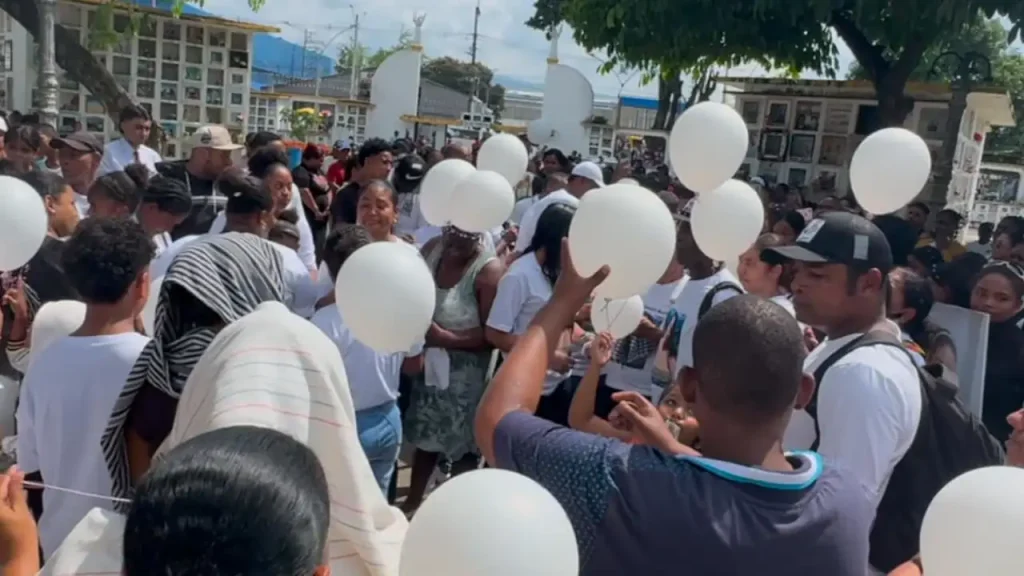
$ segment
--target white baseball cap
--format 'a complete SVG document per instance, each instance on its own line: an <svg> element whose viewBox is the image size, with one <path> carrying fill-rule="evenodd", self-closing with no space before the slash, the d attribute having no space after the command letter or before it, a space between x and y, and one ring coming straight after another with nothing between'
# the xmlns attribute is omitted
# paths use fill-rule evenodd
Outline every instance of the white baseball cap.
<svg viewBox="0 0 1024 576"><path fill-rule="evenodd" d="M603 171L595 162L585 161L576 165L571 172L571 176L586 178L594 182L597 186L601 187L605 186Z"/></svg>
<svg viewBox="0 0 1024 576"><path fill-rule="evenodd" d="M237 150L243 148L242 145L234 143L230 133L224 126L218 125L204 125L197 129L192 138L192 148L212 148L218 150Z"/></svg>

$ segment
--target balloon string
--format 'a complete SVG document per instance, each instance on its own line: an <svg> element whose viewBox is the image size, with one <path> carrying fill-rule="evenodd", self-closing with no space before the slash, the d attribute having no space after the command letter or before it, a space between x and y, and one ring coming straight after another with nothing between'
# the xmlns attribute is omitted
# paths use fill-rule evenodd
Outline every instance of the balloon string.
<svg viewBox="0 0 1024 576"><path fill-rule="evenodd" d="M612 325L625 310L625 304L620 308L613 318L610 317L609 310L611 300L607 299L604 299L603 307L601 311L604 312L609 330Z"/></svg>
<svg viewBox="0 0 1024 576"><path fill-rule="evenodd" d="M91 498L105 500L117 503L131 503L131 500L127 499L114 497L74 490L26 480L22 484L27 488L38 490L47 489Z"/></svg>

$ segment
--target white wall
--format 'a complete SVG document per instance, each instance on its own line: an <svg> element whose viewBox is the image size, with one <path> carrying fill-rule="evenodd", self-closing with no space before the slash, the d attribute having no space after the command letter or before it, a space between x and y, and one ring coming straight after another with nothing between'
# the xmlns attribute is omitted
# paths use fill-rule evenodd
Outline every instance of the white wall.
<svg viewBox="0 0 1024 576"><path fill-rule="evenodd" d="M575 150L584 155L589 148L589 128L582 123L593 113L594 92L591 84L577 69L561 64L549 64L545 79L544 98L542 114L545 119L551 122L556 132L556 136L553 141L548 143L548 147L560 148L566 155Z"/></svg>
<svg viewBox="0 0 1024 576"><path fill-rule="evenodd" d="M374 74L371 87L371 102L373 106L369 113L366 136L392 139L395 131L404 135L407 130L412 131L413 125L403 121L399 118L404 115L416 116L418 109L418 92L417 88L420 84L420 71L422 52L411 49L399 51L389 56Z"/></svg>

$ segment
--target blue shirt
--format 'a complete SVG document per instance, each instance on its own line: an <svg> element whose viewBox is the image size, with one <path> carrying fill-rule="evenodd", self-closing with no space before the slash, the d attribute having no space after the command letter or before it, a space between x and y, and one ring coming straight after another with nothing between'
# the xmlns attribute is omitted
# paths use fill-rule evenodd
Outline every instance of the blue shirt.
<svg viewBox="0 0 1024 576"><path fill-rule="evenodd" d="M819 454L804 452L788 454L795 471L783 474L705 458L674 457L648 447L636 446L567 429L522 412L507 414L498 426L494 440L498 466L527 475L548 489L564 507L576 532L582 576L641 574L645 576L669 575L732 576L742 574L775 575L810 574L836 576L866 576L868 569L868 537L875 510L854 479L823 463Z"/></svg>

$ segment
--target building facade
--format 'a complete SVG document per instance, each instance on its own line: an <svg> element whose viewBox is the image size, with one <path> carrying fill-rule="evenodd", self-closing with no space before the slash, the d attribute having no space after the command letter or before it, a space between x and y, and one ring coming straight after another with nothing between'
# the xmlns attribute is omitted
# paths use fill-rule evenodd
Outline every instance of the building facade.
<svg viewBox="0 0 1024 576"><path fill-rule="evenodd" d="M996 224L1003 218L1009 216L1024 216L1024 165L986 162L981 165L979 173L976 199L969 216L969 226L973 228L985 222Z"/></svg>
<svg viewBox="0 0 1024 576"><path fill-rule="evenodd" d="M848 169L854 152L861 141L881 126L873 85L863 81L785 80L758 78L724 78L719 81L727 87L726 95L746 122L749 134L749 148L739 176L745 178L759 176L769 183L785 183L792 187L804 189L807 196L816 200L828 195L846 195L849 191ZM985 90L978 88L968 96L968 106L960 122L952 181L946 203L964 213L970 212L977 186L978 171L986 134L994 126L1013 125L1013 111L1008 95L998 89ZM915 104L903 127L920 135L930 149L935 171L945 136L951 93L947 85L912 83L906 89ZM926 198L930 191L930 181L921 195Z"/></svg>

